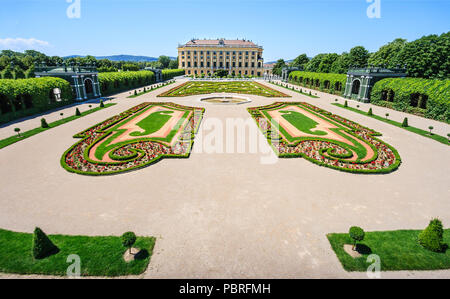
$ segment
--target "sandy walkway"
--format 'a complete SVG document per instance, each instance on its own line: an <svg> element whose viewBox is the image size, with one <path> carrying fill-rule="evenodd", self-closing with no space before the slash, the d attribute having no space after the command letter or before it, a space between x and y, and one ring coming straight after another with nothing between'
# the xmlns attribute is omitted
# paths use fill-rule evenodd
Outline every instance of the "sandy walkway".
<svg viewBox="0 0 450 299"><path fill-rule="evenodd" d="M117 96L116 105L32 137L0 150L0 228L30 232L38 225L48 233L99 235L119 235L131 229L140 235L152 235L158 238L150 265L144 277L149 278L299 278L310 277L331 278L366 277L364 273L347 273L341 267L326 238L326 234L332 232L347 232L350 225L360 225L366 230L420 229L425 227L431 217L439 216L446 226L450 227L450 174L446 166L450 164L450 152L448 146L373 119L330 105L336 97L319 93L321 99L314 99L280 88L279 90L292 95L289 99L269 99L249 95L253 102L248 104L229 106L199 103L198 96L164 99L155 97L173 85L133 99L126 99L124 94ZM306 101L383 133L382 139L398 149L403 161L398 171L387 175L357 175L320 167L303 159L280 159L274 164L261 164L261 158L268 155L263 153L225 154L210 154L194 152L189 159L167 159L141 170L119 175L95 178L68 173L58 164L62 153L74 143L73 135L109 117L145 101L172 101L183 105L207 107L203 127L208 119L250 118L246 108L265 105L280 101ZM450 277L450 270L430 272L407 271L383 273L386 278ZM434 122L410 116L411 125L427 125ZM449 129L447 124L435 124L436 132ZM195 142L194 148L201 146L200 142ZM1 277L15 277L4 273ZM390 112L393 119L397 113Z"/></svg>

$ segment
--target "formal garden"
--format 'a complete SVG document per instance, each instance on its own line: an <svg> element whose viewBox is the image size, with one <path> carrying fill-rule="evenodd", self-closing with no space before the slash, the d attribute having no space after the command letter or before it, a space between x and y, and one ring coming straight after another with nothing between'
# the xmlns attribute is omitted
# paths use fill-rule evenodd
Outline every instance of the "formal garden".
<svg viewBox="0 0 450 299"><path fill-rule="evenodd" d="M189 157L195 136L203 116L204 109L189 107L171 103L144 102L128 110L110 118L74 136L82 139L66 151L61 158L61 165L70 172L87 175L109 175L144 167L153 164L164 157L171 158L185 158Z"/></svg>
<svg viewBox="0 0 450 299"><path fill-rule="evenodd" d="M319 165L347 172L372 174L379 173L388 173L397 169L401 163L400 156L394 148L377 138L381 134L354 122L309 104L303 103L276 102L270 105L247 109L255 120L270 144L279 157L283 158L302 157Z"/></svg>
<svg viewBox="0 0 450 299"><path fill-rule="evenodd" d="M159 97L180 97L213 93L233 93L255 95L267 97L291 97L283 93L254 81L235 81L231 82L223 81L189 81L165 92L159 95Z"/></svg>

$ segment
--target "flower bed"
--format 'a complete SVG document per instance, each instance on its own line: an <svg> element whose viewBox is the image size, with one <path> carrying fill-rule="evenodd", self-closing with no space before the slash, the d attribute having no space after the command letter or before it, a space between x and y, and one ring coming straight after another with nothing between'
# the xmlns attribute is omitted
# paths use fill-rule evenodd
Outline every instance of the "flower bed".
<svg viewBox="0 0 450 299"><path fill-rule="evenodd" d="M254 81L248 82L245 81L229 82L189 81L165 92L157 96L160 97L178 97L214 93L219 93L223 92L228 93L249 94L267 97L290 97L290 96L264 85Z"/></svg>
<svg viewBox="0 0 450 299"><path fill-rule="evenodd" d="M256 121L261 130L274 150L280 158L302 157L318 165L353 173L388 173L397 169L401 162L400 156L394 148L375 137L381 134L349 120L306 103L295 103L277 102L268 106L248 108L249 112ZM272 116L288 112L303 113L314 119L320 129L320 133L328 133L322 137L313 133L306 133L282 117L278 117L276 121Z"/></svg>
<svg viewBox="0 0 450 299"><path fill-rule="evenodd" d="M74 145L65 152L61 159L61 164L67 171L87 175L109 175L140 168L153 164L164 157L181 158L189 157L195 135L203 116L204 109L189 107L171 103L145 102L100 123L74 136L74 138L82 138L82 140ZM162 136L150 136L134 137L130 134L126 134L118 128L132 124L133 119L149 112L151 108L155 108L166 111L180 112L184 115L188 115L187 119L181 118ZM90 152L95 153L99 146L111 147L105 153L101 153L102 159L97 159ZM118 136L118 141L112 144L110 139ZM164 122L162 125L167 126Z"/></svg>

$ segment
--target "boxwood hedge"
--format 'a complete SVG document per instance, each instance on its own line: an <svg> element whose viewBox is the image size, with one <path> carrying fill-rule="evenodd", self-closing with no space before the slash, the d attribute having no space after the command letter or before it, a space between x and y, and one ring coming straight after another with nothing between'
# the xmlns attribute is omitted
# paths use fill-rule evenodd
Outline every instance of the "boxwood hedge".
<svg viewBox="0 0 450 299"><path fill-rule="evenodd" d="M151 84L155 82L155 76L153 72L149 71L128 71L126 72L111 72L99 73L98 76L101 92L103 96L109 95L115 93Z"/></svg>
<svg viewBox="0 0 450 299"><path fill-rule="evenodd" d="M295 84L309 88L327 92L339 95L343 95L345 90L346 78L347 78L345 74L321 73L298 71L294 71L289 74L289 83Z"/></svg>
<svg viewBox="0 0 450 299"><path fill-rule="evenodd" d="M163 79L166 80L168 80L178 76L184 75L185 73L186 72L182 69L164 69L166 70L162 70Z"/></svg>
<svg viewBox="0 0 450 299"><path fill-rule="evenodd" d="M450 123L450 80L438 80L414 78L394 78L392 79L384 79L379 81L373 86L371 94L371 103L387 107L398 110L421 115L428 118Z"/></svg>
<svg viewBox="0 0 450 299"><path fill-rule="evenodd" d="M66 105L72 102L74 97L69 82L63 79L50 77L44 77L42 78L18 79L0 79L0 123L8 122L18 118L27 116L46 111L50 109ZM61 92L61 101L56 101L53 91L54 88L60 88Z"/></svg>

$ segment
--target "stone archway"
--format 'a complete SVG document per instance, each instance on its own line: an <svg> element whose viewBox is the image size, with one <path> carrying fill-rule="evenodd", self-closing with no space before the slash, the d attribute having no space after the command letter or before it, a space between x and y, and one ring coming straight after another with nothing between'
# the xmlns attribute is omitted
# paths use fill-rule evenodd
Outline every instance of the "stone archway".
<svg viewBox="0 0 450 299"><path fill-rule="evenodd" d="M351 92L352 95L358 95L360 91L361 83L359 79L355 79L352 83Z"/></svg>
<svg viewBox="0 0 450 299"><path fill-rule="evenodd" d="M94 94L94 89L92 80L89 78L85 78L84 80L85 92L87 97L89 98L93 96Z"/></svg>

